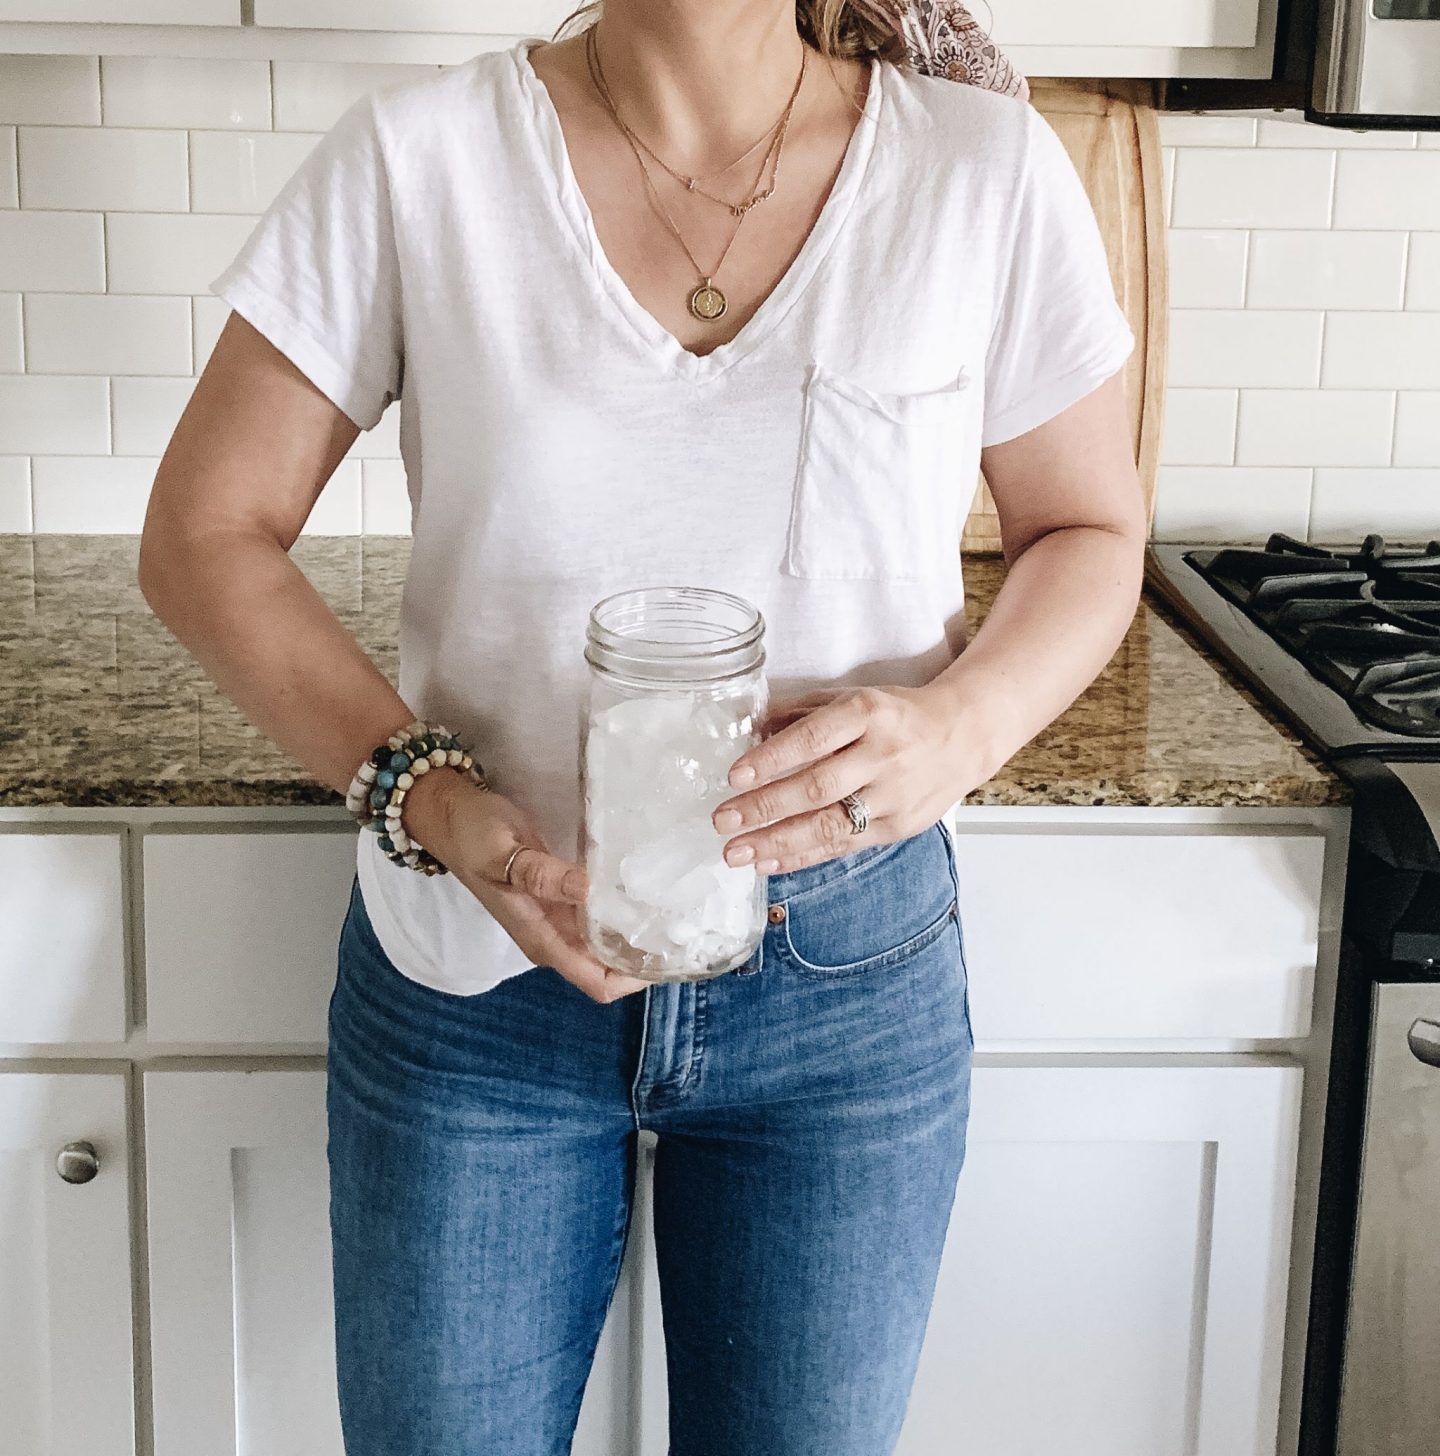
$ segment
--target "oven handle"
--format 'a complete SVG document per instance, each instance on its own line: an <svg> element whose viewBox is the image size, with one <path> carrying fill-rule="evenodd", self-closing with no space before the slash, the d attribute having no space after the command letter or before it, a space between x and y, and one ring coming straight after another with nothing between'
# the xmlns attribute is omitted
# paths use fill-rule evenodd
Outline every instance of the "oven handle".
<svg viewBox="0 0 1440 1456"><path fill-rule="evenodd" d="M1440 1068L1440 1022L1424 1019L1417 1019L1408 1030L1408 1044L1415 1057L1422 1062L1434 1067Z"/></svg>

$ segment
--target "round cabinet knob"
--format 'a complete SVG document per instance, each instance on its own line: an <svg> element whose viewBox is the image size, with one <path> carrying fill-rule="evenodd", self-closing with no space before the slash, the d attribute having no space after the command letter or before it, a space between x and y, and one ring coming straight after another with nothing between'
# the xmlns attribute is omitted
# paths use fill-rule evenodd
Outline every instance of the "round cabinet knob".
<svg viewBox="0 0 1440 1456"><path fill-rule="evenodd" d="M1424 1019L1417 1019L1410 1028L1407 1039L1410 1049L1415 1057L1428 1065L1440 1068L1440 1022Z"/></svg>
<svg viewBox="0 0 1440 1456"><path fill-rule="evenodd" d="M61 1178L70 1183L83 1184L93 1179L99 1171L99 1160L94 1145L88 1141L77 1141L65 1144L56 1160L57 1170Z"/></svg>

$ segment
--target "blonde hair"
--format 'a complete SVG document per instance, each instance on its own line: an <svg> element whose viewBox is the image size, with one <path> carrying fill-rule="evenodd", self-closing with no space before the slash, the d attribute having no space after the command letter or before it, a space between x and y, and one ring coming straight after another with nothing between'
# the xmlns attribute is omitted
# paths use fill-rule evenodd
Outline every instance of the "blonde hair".
<svg viewBox="0 0 1440 1456"><path fill-rule="evenodd" d="M800 36L823 55L839 59L858 59L877 57L904 68L908 66L909 58L896 9L882 0L795 0L796 25ZM582 30L597 18L602 8L601 0L591 0L568 15L556 29L553 39L559 40L570 30Z"/></svg>

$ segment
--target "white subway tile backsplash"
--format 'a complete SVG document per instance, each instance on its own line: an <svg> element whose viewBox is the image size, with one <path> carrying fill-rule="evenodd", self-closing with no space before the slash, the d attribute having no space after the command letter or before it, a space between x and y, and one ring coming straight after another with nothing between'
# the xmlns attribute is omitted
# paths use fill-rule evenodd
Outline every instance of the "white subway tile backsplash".
<svg viewBox="0 0 1440 1456"><path fill-rule="evenodd" d="M1440 230L1440 155L1419 150L1412 152L1353 152L1339 155L1336 178L1334 224L1335 228L1424 230Z"/></svg>
<svg viewBox="0 0 1440 1456"><path fill-rule="evenodd" d="M1167 224L1170 220L1173 204L1173 191L1175 152L1174 147L1163 147L1162 152L1162 167L1164 182L1164 218Z"/></svg>
<svg viewBox="0 0 1440 1456"><path fill-rule="evenodd" d="M1235 458L1238 465L1387 465L1390 459L1395 401L1393 394L1383 391L1303 390L1247 390L1241 392Z"/></svg>
<svg viewBox="0 0 1440 1456"><path fill-rule="evenodd" d="M191 370L190 299L109 295L29 294L25 302L26 329L30 340L26 368L35 374L189 375Z"/></svg>
<svg viewBox="0 0 1440 1456"><path fill-rule="evenodd" d="M1239 308L1245 304L1247 232L1231 230L1172 229L1169 235L1170 303L1175 308Z"/></svg>
<svg viewBox="0 0 1440 1456"><path fill-rule="evenodd" d="M24 368L24 358L21 296L17 294L0 294L0 374L21 373Z"/></svg>
<svg viewBox="0 0 1440 1456"><path fill-rule="evenodd" d="M1163 464L1188 465L1230 465L1234 459L1238 391L1231 389L1172 388L1167 390L1160 459Z"/></svg>
<svg viewBox="0 0 1440 1456"><path fill-rule="evenodd" d="M117 456L162 456L166 450L177 423L194 391L195 381L191 378L146 378L134 377L113 379L111 405L113 454Z"/></svg>
<svg viewBox="0 0 1440 1456"><path fill-rule="evenodd" d="M1440 389L1440 312L1357 312L1328 315L1321 382L1324 389Z"/></svg>
<svg viewBox="0 0 1440 1456"><path fill-rule="evenodd" d="M210 293L192 298L193 318L193 346L194 368L197 375L203 371L230 313L229 304Z"/></svg>
<svg viewBox="0 0 1440 1456"><path fill-rule="evenodd" d="M1284 531L1302 538L1307 534L1312 471L1302 468L1264 468L1163 466L1158 473L1154 537L1161 541L1262 541L1273 531Z"/></svg>
<svg viewBox="0 0 1440 1456"><path fill-rule="evenodd" d="M1440 467L1440 392L1402 391L1397 397L1393 465L1401 467Z"/></svg>
<svg viewBox="0 0 1440 1456"><path fill-rule="evenodd" d="M365 534L394 535L411 535L411 510L403 464L397 460L365 459L362 464L363 494L362 499L362 523Z"/></svg>
<svg viewBox="0 0 1440 1456"><path fill-rule="evenodd" d="M7 452L16 454L107 455L110 447L109 426L108 380L101 378L72 378L49 376L13 375L0 377L0 438Z"/></svg>
<svg viewBox="0 0 1440 1456"><path fill-rule="evenodd" d="M101 122L99 63L95 57L0 55L0 122L7 123L94 126Z"/></svg>
<svg viewBox="0 0 1440 1456"><path fill-rule="evenodd" d="M1440 537L1440 468L1432 469L1391 469L1383 471L1359 469L1319 469L1315 473L1311 526L1312 538L1318 542L1355 540L1369 532L1378 532L1393 539L1423 541Z"/></svg>
<svg viewBox="0 0 1440 1456"><path fill-rule="evenodd" d="M437 67L416 65L350 64L295 61L276 61L273 65L274 126L277 130L323 132L332 127L346 109L362 96L437 71Z"/></svg>
<svg viewBox="0 0 1440 1456"><path fill-rule="evenodd" d="M11 291L47 291L102 292L106 286L103 221L99 214L0 210L0 289Z"/></svg>
<svg viewBox="0 0 1440 1456"><path fill-rule="evenodd" d="M1327 228L1330 222L1334 153L1313 150L1186 148L1177 151L1171 223L1177 227L1210 228Z"/></svg>
<svg viewBox="0 0 1440 1456"><path fill-rule="evenodd" d="M30 505L29 458L22 456L0 456L0 533L28 533L33 529Z"/></svg>
<svg viewBox="0 0 1440 1456"><path fill-rule="evenodd" d="M1347 149L1403 150L1416 148L1416 132L1410 131L1373 129L1361 130L1308 123L1300 111L1292 111L1274 119L1260 118L1257 142L1261 147L1311 147L1335 150Z"/></svg>
<svg viewBox="0 0 1440 1456"><path fill-rule="evenodd" d="M1406 305L1408 309L1440 311L1440 233L1412 233L1409 238L1410 249L1407 274Z"/></svg>
<svg viewBox="0 0 1440 1456"><path fill-rule="evenodd" d="M1252 308L1340 310L1399 309L1403 304L1406 234L1391 232L1258 231L1251 235L1246 303Z"/></svg>
<svg viewBox="0 0 1440 1456"><path fill-rule="evenodd" d="M333 535L358 535L362 528L362 462L347 459L342 462L324 487L302 529L302 534Z"/></svg>
<svg viewBox="0 0 1440 1456"><path fill-rule="evenodd" d="M0 208L14 208L19 206L17 143L16 128L12 126L0 126Z"/></svg>
<svg viewBox="0 0 1440 1456"><path fill-rule="evenodd" d="M25 208L159 212L184 211L188 206L188 179L185 139L181 133L133 129L55 127L20 127L18 138L21 199Z"/></svg>
<svg viewBox="0 0 1440 1456"><path fill-rule="evenodd" d="M228 266L255 225L252 218L225 215L116 213L107 215L107 249L111 290L119 292L151 294L197 294L207 291L212 281Z"/></svg>
<svg viewBox="0 0 1440 1456"><path fill-rule="evenodd" d="M1326 316L1318 312L1243 310L1199 310L1172 309L1168 382L1175 386L1232 388L1243 387L1311 388L1319 382L1322 332Z"/></svg>
<svg viewBox="0 0 1440 1456"><path fill-rule="evenodd" d="M268 129L271 124L270 68L266 61L109 56L101 60L101 87L106 125L135 127Z"/></svg>
<svg viewBox="0 0 1440 1456"><path fill-rule="evenodd" d="M1179 112L1160 112L1158 116L1159 136L1164 145L1177 147L1212 146L1230 148L1252 146L1256 136L1256 121L1248 117Z"/></svg>
<svg viewBox="0 0 1440 1456"><path fill-rule="evenodd" d="M32 491L34 530L38 533L89 532L135 534L141 531L148 499L158 465L156 460L102 458L92 459L47 458L38 456L32 460Z"/></svg>
<svg viewBox="0 0 1440 1456"><path fill-rule="evenodd" d="M264 210L309 154L319 136L308 133L243 133L198 131L191 134L191 170L192 204L198 212L257 214Z"/></svg>

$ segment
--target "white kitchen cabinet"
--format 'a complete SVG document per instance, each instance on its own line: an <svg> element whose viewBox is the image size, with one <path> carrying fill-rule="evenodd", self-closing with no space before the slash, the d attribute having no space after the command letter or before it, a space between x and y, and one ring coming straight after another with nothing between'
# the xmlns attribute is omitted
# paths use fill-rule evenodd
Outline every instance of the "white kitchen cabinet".
<svg viewBox="0 0 1440 1456"><path fill-rule="evenodd" d="M22 833L0 833L0 881L4 886L5 925L0 950L0 1043L122 1042L127 1030L124 913L122 891L122 839L119 833Z"/></svg>
<svg viewBox="0 0 1440 1456"><path fill-rule="evenodd" d="M145 1078L155 1456L342 1456L335 1375L323 1070L149 1072ZM624 1456L628 1423L626 1336L629 1310L628 1276L616 1296L587 1391L575 1456Z"/></svg>
<svg viewBox="0 0 1440 1456"><path fill-rule="evenodd" d="M355 869L355 832L268 831L256 833L148 833L143 843L147 1035L152 1042L277 1043L325 1043L327 1002L335 981L337 945Z"/></svg>
<svg viewBox="0 0 1440 1456"><path fill-rule="evenodd" d="M968 1147L921 1363L897 1456L1025 1456L1054 1451L1070 1456L1275 1456L1301 1075L1294 1067L982 1067L975 1071Z"/></svg>
<svg viewBox="0 0 1440 1456"><path fill-rule="evenodd" d="M1109 0L1103 5L1075 5L1072 0L994 0L992 32L999 43L1009 46L1170 47L1185 48L1248 47L1256 43L1263 0L1147 0ZM985 10L975 5L975 13L984 20Z"/></svg>
<svg viewBox="0 0 1440 1456"><path fill-rule="evenodd" d="M242 19L241 0L0 0L0 21L117 24L157 26L240 26Z"/></svg>
<svg viewBox="0 0 1440 1456"><path fill-rule="evenodd" d="M985 820L972 824L963 810L956 816L957 873L976 1034L980 1044L1087 1040L1134 1041L1282 1039L1305 1036L1309 1030L1320 929L1325 835L1296 827L1244 834L1203 830L1170 833L1100 832L1092 826L1021 825L1009 830Z"/></svg>
<svg viewBox="0 0 1440 1456"><path fill-rule="evenodd" d="M257 26L343 30L472 34L523 34L550 35L575 6L563 0L470 0L254 0L254 19Z"/></svg>
<svg viewBox="0 0 1440 1456"><path fill-rule="evenodd" d="M1301 1077L1299 1068L1278 1066L1132 1067L977 1066L968 1146L917 1377L896 1456L1236 1456L1275 1456ZM663 1456L668 1447L658 1287L646 1248L641 1444L637 1456Z"/></svg>
<svg viewBox="0 0 1440 1456"><path fill-rule="evenodd" d="M135 1449L126 1074L0 1071L0 1378L0 1456L133 1456ZM69 1181L61 1175L56 1162L68 1144L87 1144L73 1153Z"/></svg>

